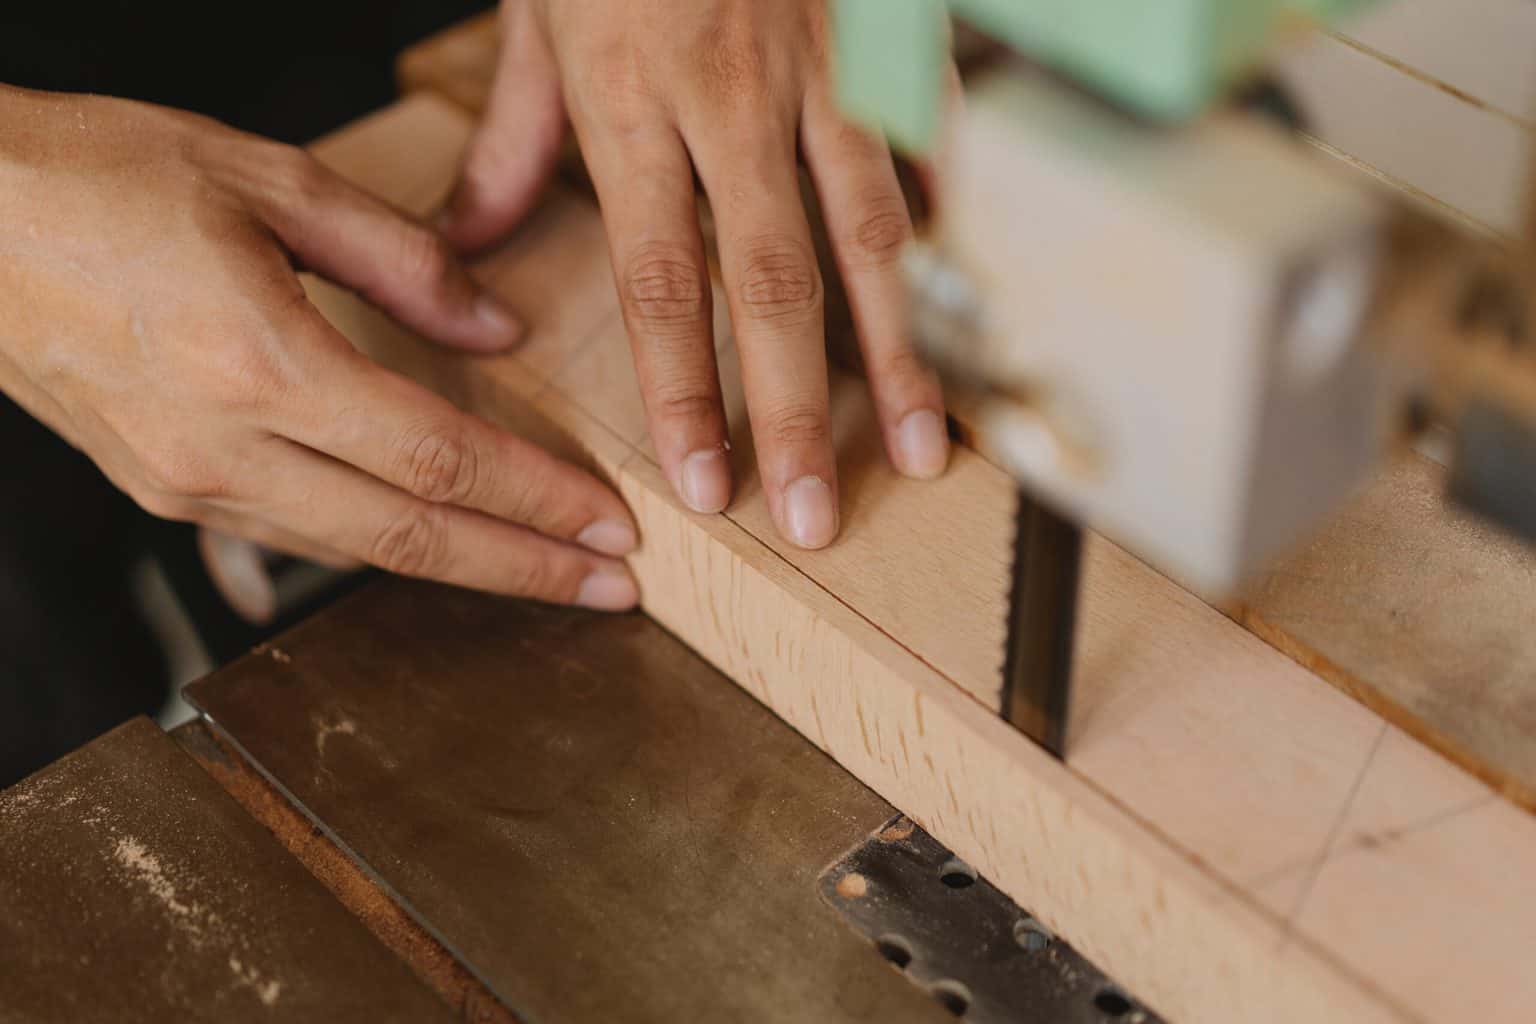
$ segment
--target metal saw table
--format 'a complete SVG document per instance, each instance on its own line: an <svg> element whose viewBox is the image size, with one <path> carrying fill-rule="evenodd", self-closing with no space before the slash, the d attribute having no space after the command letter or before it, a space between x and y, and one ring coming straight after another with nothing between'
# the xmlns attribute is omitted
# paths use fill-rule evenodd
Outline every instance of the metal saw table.
<svg viewBox="0 0 1536 1024"><path fill-rule="evenodd" d="M143 720L117 730L0 797L0 900L10 911L0 925L0 1020L106 1019L127 995L142 1018L250 1019L320 1015L342 1019L448 1019L430 989L463 1019L543 1021L785 1020L800 1021L1019 1019L1061 1022L1152 1019L1062 943L1053 940L878 797L646 616L605 617L392 580L379 582L187 691L205 717L167 737ZM1000 911L998 934L967 936ZM865 934L843 917L847 911L879 930ZM853 849L858 871L837 862Z"/></svg>

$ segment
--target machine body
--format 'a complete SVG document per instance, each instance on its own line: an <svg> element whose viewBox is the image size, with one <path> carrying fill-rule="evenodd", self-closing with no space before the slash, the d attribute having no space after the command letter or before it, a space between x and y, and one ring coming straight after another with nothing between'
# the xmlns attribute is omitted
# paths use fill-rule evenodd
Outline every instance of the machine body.
<svg viewBox="0 0 1536 1024"><path fill-rule="evenodd" d="M1226 597L1257 569L1314 530L1382 464L1407 422L1437 418L1453 426L1474 409L1474 473L1458 491L1516 526L1536 520L1517 499L1536 450L1536 361L1512 359L1508 346L1467 346L1489 326L1464 312L1470 295L1522 314L1496 318L1507 339L1524 332L1528 263L1486 259L1487 241L1428 219L1277 123L1233 102L1287 38L1365 5L1345 2L1171 0L1134 6L1113 0L1066 4L955 0L948 6L1000 43L996 65L970 81L964 104L944 102L944 4L844 0L839 13L840 91L849 110L905 147L927 153L937 169L934 221L907 259L920 341L956 389L975 442L1020 481L1021 506L1005 672L1005 715L1056 754L1064 752L1074 613L1078 590L1079 528L1097 530L1204 597Z"/></svg>

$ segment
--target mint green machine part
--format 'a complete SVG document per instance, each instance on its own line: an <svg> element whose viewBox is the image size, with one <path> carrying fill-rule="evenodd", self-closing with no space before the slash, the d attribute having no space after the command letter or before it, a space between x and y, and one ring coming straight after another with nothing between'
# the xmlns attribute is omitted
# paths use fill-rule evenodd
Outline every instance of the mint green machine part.
<svg viewBox="0 0 1536 1024"><path fill-rule="evenodd" d="M1265 48L1277 23L1287 14L1329 23L1373 0L948 0L947 8L985 32L1073 78L1137 115L1161 122L1181 122L1204 111ZM942 105L946 0L836 0L835 25L839 96L849 114L882 131L900 148L921 152L932 146Z"/></svg>
<svg viewBox="0 0 1536 1024"><path fill-rule="evenodd" d="M944 0L838 0L834 7L835 67L839 99L845 112L856 120L882 131L898 148L913 152L928 150L937 132L946 73L948 26Z"/></svg>

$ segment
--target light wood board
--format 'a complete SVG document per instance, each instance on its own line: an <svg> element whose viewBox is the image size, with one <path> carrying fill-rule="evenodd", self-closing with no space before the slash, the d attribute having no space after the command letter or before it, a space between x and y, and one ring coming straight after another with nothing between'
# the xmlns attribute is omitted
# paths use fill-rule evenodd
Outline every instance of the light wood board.
<svg viewBox="0 0 1536 1024"><path fill-rule="evenodd" d="M699 517L680 508L647 452L595 209L564 192L481 271L534 319L528 345L510 356L476 360L432 350L338 291L316 285L315 299L365 349L426 379L485 417L537 436L595 466L620 488L641 521L644 547L633 560L647 611L873 788L909 814L1174 1021L1465 1020L1468 1007L1516 1020L1536 999L1524 952L1536 938L1536 822L1510 809L1483 786L1263 642L1107 543L1090 543L1070 763L1054 761L996 717L996 677L1012 483L965 449L943 480L925 484L895 477L871 447L859 383L839 375L835 387L848 497L843 541L822 553L791 550L772 530L745 460L741 492L725 516ZM448 189L469 120L444 100L418 95L316 147L322 159L416 213L430 209ZM1350 883L1365 856L1388 860L1369 886ZM1437 837L1459 826L1479 842L1448 845Z"/></svg>
<svg viewBox="0 0 1536 1024"><path fill-rule="evenodd" d="M1308 111L1315 139L1342 158L1408 195L1413 201L1499 236L1519 238L1526 214L1526 188L1536 143L1536 6L1525 0L1393 0L1373 6L1333 31L1283 47L1275 60L1276 71Z"/></svg>

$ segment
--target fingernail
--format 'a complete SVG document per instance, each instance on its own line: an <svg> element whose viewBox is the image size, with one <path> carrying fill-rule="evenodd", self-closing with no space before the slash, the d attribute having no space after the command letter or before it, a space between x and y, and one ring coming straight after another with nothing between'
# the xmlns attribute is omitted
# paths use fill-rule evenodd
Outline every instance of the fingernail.
<svg viewBox="0 0 1536 1024"><path fill-rule="evenodd" d="M805 476L794 481L784 491L784 502L786 522L791 541L804 548L814 549L826 546L835 536L837 529L837 517L831 489L821 478L813 476Z"/></svg>
<svg viewBox="0 0 1536 1024"><path fill-rule="evenodd" d="M694 451L683 460L681 477L683 501L695 512L710 514L721 512L729 502L731 484L728 460L722 451L715 449Z"/></svg>
<svg viewBox="0 0 1536 1024"><path fill-rule="evenodd" d="M511 345L521 340L524 330L522 322L503 305L500 300L487 291L476 300L475 313L480 322L504 345Z"/></svg>
<svg viewBox="0 0 1536 1024"><path fill-rule="evenodd" d="M634 551L638 544L638 540L635 529L627 522L620 520L600 520L590 524L579 533L576 538L577 543L595 552L616 557L622 557Z"/></svg>
<svg viewBox="0 0 1536 1024"><path fill-rule="evenodd" d="M637 586L627 570L621 566L603 565L594 570L581 584L575 602L579 606L602 611L623 611L634 607L638 600Z"/></svg>
<svg viewBox="0 0 1536 1024"><path fill-rule="evenodd" d="M922 409L908 414L899 424L897 432L897 446L901 472L908 476L923 479L936 478L944 472L949 456L949 441L943 418L933 410Z"/></svg>

